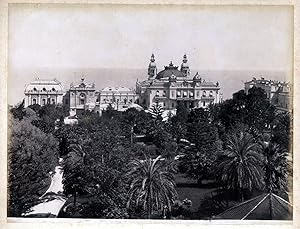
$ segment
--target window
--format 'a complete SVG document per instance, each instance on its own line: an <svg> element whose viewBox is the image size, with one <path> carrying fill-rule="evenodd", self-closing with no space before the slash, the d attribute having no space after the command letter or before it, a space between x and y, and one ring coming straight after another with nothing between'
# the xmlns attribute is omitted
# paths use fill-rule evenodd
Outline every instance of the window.
<svg viewBox="0 0 300 229"><path fill-rule="evenodd" d="M203 101L203 105L205 108L206 103L205 105L205 101Z"/></svg>
<svg viewBox="0 0 300 229"><path fill-rule="evenodd" d="M52 99L52 104L55 104L55 99Z"/></svg>
<svg viewBox="0 0 300 229"><path fill-rule="evenodd" d="M67 104L68 106L69 100L67 99L65 99L65 104Z"/></svg>
<svg viewBox="0 0 300 229"><path fill-rule="evenodd" d="M172 108L174 108L174 103L172 103Z"/></svg>
<svg viewBox="0 0 300 229"><path fill-rule="evenodd" d="M43 88L43 91L46 91L46 88Z"/></svg>
<svg viewBox="0 0 300 229"><path fill-rule="evenodd" d="M159 96L159 91L157 90L156 92L156 96Z"/></svg>
<svg viewBox="0 0 300 229"><path fill-rule="evenodd" d="M80 101L80 105L84 105L85 101L86 100L81 98Z"/></svg>
<svg viewBox="0 0 300 229"><path fill-rule="evenodd" d="M177 97L180 97L181 96L181 92L179 91L177 91Z"/></svg>
<svg viewBox="0 0 300 229"><path fill-rule="evenodd" d="M127 104L127 99L125 98L124 100L124 104Z"/></svg>
<svg viewBox="0 0 300 229"><path fill-rule="evenodd" d="M52 88L52 91L56 91L55 88Z"/></svg>
<svg viewBox="0 0 300 229"><path fill-rule="evenodd" d="M36 99L34 98L33 100L33 104L36 104Z"/></svg>
<svg viewBox="0 0 300 229"><path fill-rule="evenodd" d="M163 96L166 96L166 91L163 91Z"/></svg>
<svg viewBox="0 0 300 229"><path fill-rule="evenodd" d="M183 97L187 97L187 92L185 90L183 93Z"/></svg>
<svg viewBox="0 0 300 229"><path fill-rule="evenodd" d="M210 97L214 96L213 95L213 91L210 91L209 96Z"/></svg>
<svg viewBox="0 0 300 229"><path fill-rule="evenodd" d="M130 103L134 102L132 101L134 100L130 99Z"/></svg>
<svg viewBox="0 0 300 229"><path fill-rule="evenodd" d="M193 92L190 92L190 97L193 97L194 96Z"/></svg>
<svg viewBox="0 0 300 229"><path fill-rule="evenodd" d="M203 91L203 97L206 97L206 91Z"/></svg>
<svg viewBox="0 0 300 229"><path fill-rule="evenodd" d="M33 91L37 91L37 90L34 86Z"/></svg>
<svg viewBox="0 0 300 229"><path fill-rule="evenodd" d="M201 92L197 91L197 97L199 97L200 93Z"/></svg>
<svg viewBox="0 0 300 229"><path fill-rule="evenodd" d="M163 104L164 108L166 105L166 103L164 101Z"/></svg>
<svg viewBox="0 0 300 229"><path fill-rule="evenodd" d="M46 103L46 99L42 99L42 105L45 105Z"/></svg>
<svg viewBox="0 0 300 229"><path fill-rule="evenodd" d="M174 91L172 91L171 95L172 93L172 97L174 97Z"/></svg>

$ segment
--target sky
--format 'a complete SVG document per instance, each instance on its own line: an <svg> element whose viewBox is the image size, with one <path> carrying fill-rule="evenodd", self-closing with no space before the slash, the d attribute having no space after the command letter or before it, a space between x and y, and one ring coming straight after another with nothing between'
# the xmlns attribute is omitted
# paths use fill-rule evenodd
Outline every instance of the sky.
<svg viewBox="0 0 300 229"><path fill-rule="evenodd" d="M9 7L9 46L8 53L9 75L8 82L9 102L14 103L23 96L24 86L36 77L42 69L47 69L42 77L54 77L62 81L67 68L70 69L69 75L76 69L81 69L81 74L85 74L84 69L146 69L151 55L155 54L157 66L160 70L171 61L177 65L181 64L183 54L187 53L190 67L197 70L218 71L280 71L287 76L292 75L293 63L293 14L292 8L281 6L245 6L241 7L233 6L183 6L153 5L149 6L135 5L80 5L14 4ZM111 75L110 84L118 83L120 75ZM240 76L240 80L249 80L249 75ZM106 84L108 77L104 77L102 83ZM138 77L128 76L128 81ZM100 73L98 80L102 81ZM60 74L58 69L63 69Z"/></svg>

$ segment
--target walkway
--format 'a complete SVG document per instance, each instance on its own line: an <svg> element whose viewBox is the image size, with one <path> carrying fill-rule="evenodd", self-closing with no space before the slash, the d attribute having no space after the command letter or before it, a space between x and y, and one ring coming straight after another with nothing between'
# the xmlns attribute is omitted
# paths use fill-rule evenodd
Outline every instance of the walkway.
<svg viewBox="0 0 300 229"><path fill-rule="evenodd" d="M55 172L52 176L51 183L48 189L40 198L43 202L33 207L32 207L31 211L22 215L25 216L29 217L32 215L46 215L48 214L53 216L57 216L60 210L65 203L67 199L62 193L63 191L63 187L62 180L63 174L62 167L60 166L56 166L55 168Z"/></svg>

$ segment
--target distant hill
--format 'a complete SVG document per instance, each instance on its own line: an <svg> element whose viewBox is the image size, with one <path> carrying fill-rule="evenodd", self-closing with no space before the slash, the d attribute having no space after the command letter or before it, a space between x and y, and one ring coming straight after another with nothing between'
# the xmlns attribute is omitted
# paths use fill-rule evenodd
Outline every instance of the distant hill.
<svg viewBox="0 0 300 229"><path fill-rule="evenodd" d="M141 81L147 79L147 69L129 69L89 68L88 69L74 68L64 69L66 68L51 69L47 68L39 69L9 69L8 84L8 104L14 105L22 100L24 95L24 86L38 77L42 79L53 79L55 78L60 81L66 90L68 89L71 83L79 83L82 76L83 76L87 82L95 83L97 89L101 89L107 86L125 86L131 88L135 88L135 84L137 80ZM222 71L202 70L198 70L199 74L203 76L206 81L219 82L223 95L224 99L231 98L233 93L244 88L244 83L254 77L258 78L262 77L275 80L288 81L287 77L285 72L275 71ZM191 71L193 76L198 71Z"/></svg>

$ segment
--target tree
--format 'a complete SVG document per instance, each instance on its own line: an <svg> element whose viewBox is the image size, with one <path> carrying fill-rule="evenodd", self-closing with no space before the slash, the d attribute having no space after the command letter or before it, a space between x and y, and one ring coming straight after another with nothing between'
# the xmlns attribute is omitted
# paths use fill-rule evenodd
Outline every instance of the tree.
<svg viewBox="0 0 300 229"><path fill-rule="evenodd" d="M188 109L186 107L182 101L180 101L177 106L176 109L176 114L177 118L183 122L184 124L187 121L189 113Z"/></svg>
<svg viewBox="0 0 300 229"><path fill-rule="evenodd" d="M50 184L50 177L49 172L54 170L55 167L58 163L58 142L51 134L47 134L31 124L31 120L27 118L20 120L10 117L8 129L9 131L8 154L8 216L19 217L23 213L27 212L33 206L39 202L39 197L43 194Z"/></svg>
<svg viewBox="0 0 300 229"><path fill-rule="evenodd" d="M218 105L219 114L218 116L214 115L214 121L219 120L221 125L217 125L220 127L225 127L226 131L231 129L238 124L241 123L248 125L250 130L252 134L262 133L275 119L275 107L271 104L267 98L264 89L254 87L249 90L247 96L243 90L239 91L233 95L233 99L228 100Z"/></svg>
<svg viewBox="0 0 300 229"><path fill-rule="evenodd" d="M147 213L148 219L150 219L152 215L154 210L158 211L162 210L166 205L170 212L173 204L177 196L177 193L175 188L174 175L170 165L166 166L165 164L160 161L161 157L162 156L158 156L155 160L147 159L143 161L137 160L131 161L130 165L130 169L127 175L131 180L130 185L129 197L127 205L128 209L134 202L136 206L142 206Z"/></svg>
<svg viewBox="0 0 300 229"><path fill-rule="evenodd" d="M198 183L201 183L203 179L213 179L214 164L221 150L221 142L218 135L218 129L214 125L209 119L209 112L201 108L200 108L198 109L193 109L190 113L188 117L187 124L187 128L186 139L192 143L192 144L184 149L184 156L180 162L180 167L182 172L184 172L189 176L195 179L197 179Z"/></svg>
<svg viewBox="0 0 300 229"><path fill-rule="evenodd" d="M288 153L284 148L279 145L275 143L270 143L266 145L265 145L264 149L265 161L264 169L265 173L265 177L266 191L275 193L286 192L287 190L288 170L288 163L287 159Z"/></svg>
<svg viewBox="0 0 300 229"><path fill-rule="evenodd" d="M10 111L14 118L21 120L25 114L26 112L24 110L25 99L23 99L21 103L10 109Z"/></svg>
<svg viewBox="0 0 300 229"><path fill-rule="evenodd" d="M291 116L288 112L286 113L278 113L275 118L274 122L272 123L270 127L270 131L272 135L271 137L271 141L278 144L283 148L287 150L291 150L291 146L293 133L292 122Z"/></svg>
<svg viewBox="0 0 300 229"><path fill-rule="evenodd" d="M264 158L263 158L261 145L255 142L253 138L250 134L243 132L237 132L228 136L226 143L226 148L216 164L217 170L216 175L219 179L224 185L227 189L236 190L240 196L240 200L243 201L244 199L244 192L247 190L251 191L255 188L261 188L263 184L263 166Z"/></svg>
<svg viewBox="0 0 300 229"><path fill-rule="evenodd" d="M157 103L153 103L151 107L149 108L149 112L155 120L156 119L162 119L163 110L162 106L158 104L158 101Z"/></svg>

